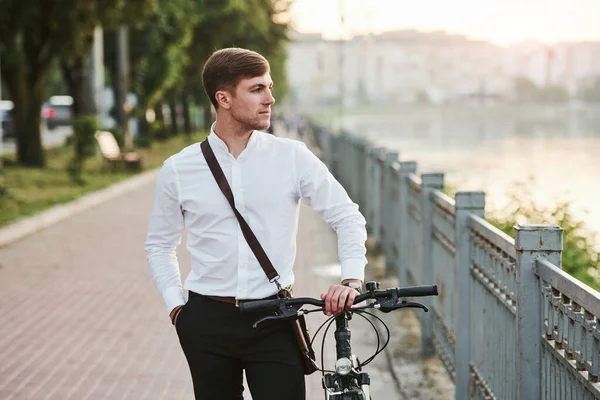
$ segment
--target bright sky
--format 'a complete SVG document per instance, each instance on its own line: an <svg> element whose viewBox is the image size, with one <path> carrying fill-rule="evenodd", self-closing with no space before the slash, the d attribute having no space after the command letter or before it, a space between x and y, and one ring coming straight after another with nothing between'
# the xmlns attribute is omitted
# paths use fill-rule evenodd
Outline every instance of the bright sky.
<svg viewBox="0 0 600 400"><path fill-rule="evenodd" d="M295 28L301 32L320 32L327 38L339 37L341 32L346 36L354 34L402 29L437 30L463 34L474 39L485 39L501 45L533 39L548 43L560 41L600 40L600 0L344 0L295 0L292 12ZM341 30L340 21L340 3L345 15L345 28Z"/></svg>

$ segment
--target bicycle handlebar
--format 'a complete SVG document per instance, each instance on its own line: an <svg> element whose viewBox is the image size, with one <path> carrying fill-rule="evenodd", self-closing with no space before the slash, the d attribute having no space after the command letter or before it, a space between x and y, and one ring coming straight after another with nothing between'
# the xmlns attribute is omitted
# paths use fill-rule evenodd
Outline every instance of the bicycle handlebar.
<svg viewBox="0 0 600 400"><path fill-rule="evenodd" d="M397 293L398 297L415 297L438 296L438 290L437 285L425 285L423 286L419 286L400 288L396 288Z"/></svg>
<svg viewBox="0 0 600 400"><path fill-rule="evenodd" d="M354 299L354 304L360 303L368 299L390 299L394 298L434 296L438 295L438 290L437 285L425 285L423 286L417 286L401 288L394 288L383 290L373 290L359 295ZM296 298L292 298L265 300L260 300L244 303L239 303L240 312L257 311L275 311L279 309L281 304L283 303L290 307L294 306L311 305L319 307L325 307L325 302L318 299L306 297L300 297Z"/></svg>

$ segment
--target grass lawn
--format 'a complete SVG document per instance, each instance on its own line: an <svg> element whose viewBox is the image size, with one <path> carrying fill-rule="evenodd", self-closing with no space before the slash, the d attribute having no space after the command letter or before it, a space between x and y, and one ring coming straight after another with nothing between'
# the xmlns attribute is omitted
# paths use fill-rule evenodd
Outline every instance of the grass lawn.
<svg viewBox="0 0 600 400"><path fill-rule="evenodd" d="M82 177L86 184L75 184L70 178L65 168L72 155L72 149L67 147L46 150L47 164L46 168L26 168L15 164L15 155L4 155L4 167L0 169L0 186L3 190L0 194L0 227L10 224L20 218L34 214L56 205L68 202L83 195L106 187L114 183L137 174L133 172L110 172L103 169L103 160L99 157L90 158L86 161ZM143 170L153 169L161 166L164 160L190 144L203 140L208 134L204 132L195 134L190 137L180 135L161 142L155 142L150 149L137 149L142 155Z"/></svg>

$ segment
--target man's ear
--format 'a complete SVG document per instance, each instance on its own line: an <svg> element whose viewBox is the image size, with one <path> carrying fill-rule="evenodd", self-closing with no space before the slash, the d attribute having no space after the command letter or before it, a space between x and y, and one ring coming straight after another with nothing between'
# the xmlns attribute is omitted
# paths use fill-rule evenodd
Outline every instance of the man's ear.
<svg viewBox="0 0 600 400"><path fill-rule="evenodd" d="M215 95L216 100L220 108L227 109L231 108L231 95L229 92L225 91L217 91Z"/></svg>

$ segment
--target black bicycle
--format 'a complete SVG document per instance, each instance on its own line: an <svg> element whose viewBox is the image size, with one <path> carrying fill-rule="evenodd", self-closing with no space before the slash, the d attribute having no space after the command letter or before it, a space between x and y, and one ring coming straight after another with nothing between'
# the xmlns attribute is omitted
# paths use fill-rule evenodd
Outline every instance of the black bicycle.
<svg viewBox="0 0 600 400"><path fill-rule="evenodd" d="M357 296L352 308L330 317L323 323L315 333L312 342L322 328L326 326L323 336L321 348L321 366L323 366L323 352L327 333L334 320L336 324L335 336L336 352L335 372L321 368L323 385L326 400L370 400L369 388L370 380L368 373L362 372L362 368L371 362L389 344L390 332L386 324L378 317L365 310L374 309L387 313L402 308L419 308L427 312L428 308L422 304L405 300L405 298L432 296L438 295L437 285L383 289L379 289L379 282L367 282L366 287L366 292ZM240 304L240 311L271 311L275 314L261 318L253 324L255 328L260 324L268 320L293 320L299 316L319 311L323 312L325 308L324 301L314 298L300 297L258 301ZM371 357L361 362L351 351L351 332L349 328L349 322L354 314L361 316L370 323L377 335L377 350ZM380 337L377 329L371 320L363 314L368 314L380 322L385 328L387 335L385 343L380 348ZM301 308L305 305L312 305L318 308L307 309Z"/></svg>

